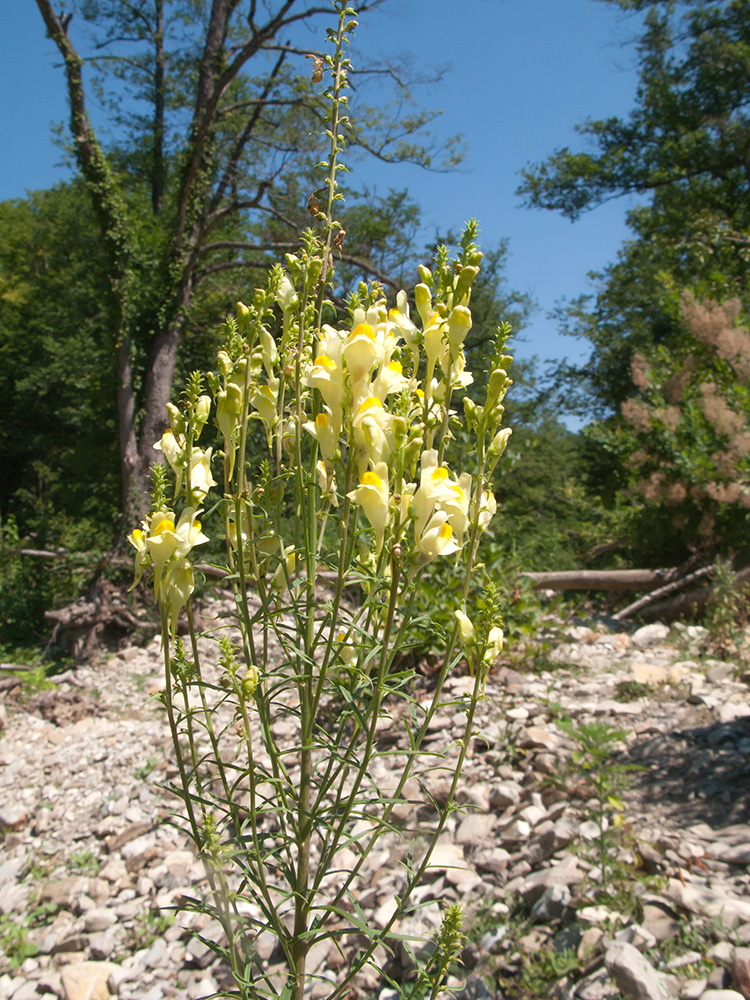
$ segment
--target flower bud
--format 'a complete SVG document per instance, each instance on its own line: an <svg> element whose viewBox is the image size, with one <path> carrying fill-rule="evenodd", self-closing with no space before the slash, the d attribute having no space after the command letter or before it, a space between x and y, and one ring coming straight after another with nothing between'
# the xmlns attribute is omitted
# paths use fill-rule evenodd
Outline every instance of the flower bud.
<svg viewBox="0 0 750 1000"><path fill-rule="evenodd" d="M242 407L242 393L239 387L233 383L229 383L226 390L220 391L217 396L216 422L225 440L229 441L232 437L234 430L238 423Z"/></svg>
<svg viewBox="0 0 750 1000"><path fill-rule="evenodd" d="M238 301L236 308L236 315L240 332L244 332L249 329L252 317L252 311L243 303Z"/></svg>
<svg viewBox="0 0 750 1000"><path fill-rule="evenodd" d="M202 394L196 401L194 409L194 415L196 435L199 436L209 417L211 405L211 400L208 395Z"/></svg>
<svg viewBox="0 0 750 1000"><path fill-rule="evenodd" d="M251 700L258 685L260 677L258 667L254 664L250 664L241 682L241 688L243 696L248 700Z"/></svg>
<svg viewBox="0 0 750 1000"><path fill-rule="evenodd" d="M512 428L503 428L496 433L492 441L488 450L488 459L492 460L496 460L500 458L504 452L506 448L508 440L512 432Z"/></svg>
<svg viewBox="0 0 750 1000"><path fill-rule="evenodd" d="M509 379L505 370L501 368L495 368L491 373L488 382L486 404L487 407L491 407L502 398L502 395L507 387Z"/></svg>
<svg viewBox="0 0 750 1000"><path fill-rule="evenodd" d="M483 407L478 407L469 396L465 396L463 401L465 417L466 417L467 429L471 430L475 429L482 417L483 411Z"/></svg>
<svg viewBox="0 0 750 1000"><path fill-rule="evenodd" d="M472 285L479 271L478 267L469 265L463 267L456 279L454 295L454 299L458 304L462 303L469 293Z"/></svg>
<svg viewBox="0 0 750 1000"><path fill-rule="evenodd" d="M175 404L168 402L166 406L170 428L175 436L185 434L185 423L183 415Z"/></svg>
<svg viewBox="0 0 750 1000"><path fill-rule="evenodd" d="M475 645L475 630L473 624L465 613L461 609L454 611L454 616L458 622L461 641L464 647Z"/></svg>
<svg viewBox="0 0 750 1000"><path fill-rule="evenodd" d="M428 324L433 314L431 292L426 283L420 283L415 286L415 302L424 327Z"/></svg>
<svg viewBox="0 0 750 1000"><path fill-rule="evenodd" d="M228 354L224 351L219 351L217 357L217 359L221 373L226 379L230 376L233 370L233 364Z"/></svg>
<svg viewBox="0 0 750 1000"><path fill-rule="evenodd" d="M425 266L420 264L418 266L418 270L420 281L429 286L433 286L434 282L433 276L430 270Z"/></svg>

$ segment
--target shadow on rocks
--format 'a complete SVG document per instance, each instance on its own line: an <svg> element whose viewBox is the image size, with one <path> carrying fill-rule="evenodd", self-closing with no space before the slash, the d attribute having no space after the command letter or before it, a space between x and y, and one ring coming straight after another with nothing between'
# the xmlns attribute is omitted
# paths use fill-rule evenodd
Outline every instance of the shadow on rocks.
<svg viewBox="0 0 750 1000"><path fill-rule="evenodd" d="M682 827L703 821L716 828L750 821L750 716L727 723L719 722L646 737L631 745L628 756L633 763L646 770L634 772L633 784L646 801L662 803L666 814L679 812Z"/></svg>

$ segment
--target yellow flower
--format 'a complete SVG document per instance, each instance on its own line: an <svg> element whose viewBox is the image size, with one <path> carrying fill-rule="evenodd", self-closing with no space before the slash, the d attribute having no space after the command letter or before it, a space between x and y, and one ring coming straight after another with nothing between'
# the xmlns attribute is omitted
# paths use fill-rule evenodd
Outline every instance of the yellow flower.
<svg viewBox="0 0 750 1000"><path fill-rule="evenodd" d="M422 454L421 462L420 485L413 502L413 509L416 519L415 529L418 537L422 533L427 523L432 517L436 509L441 509L442 502L454 502L456 498L455 488L459 485L451 478L447 468L437 466L437 451L433 449L426 449Z"/></svg>
<svg viewBox="0 0 750 1000"><path fill-rule="evenodd" d="M170 426L165 432L160 440L153 445L154 449L162 451L176 478L175 489L175 497L180 491L185 461L185 451L186 443L184 437L175 434Z"/></svg>
<svg viewBox="0 0 750 1000"><path fill-rule="evenodd" d="M269 380L274 377L274 367L278 357L278 353L276 343L268 330L261 326L259 333L261 345L261 354L262 362Z"/></svg>
<svg viewBox="0 0 750 1000"><path fill-rule="evenodd" d="M243 544L249 536L251 524L250 523L251 516L248 503L245 499L240 498L239 502L240 518L240 526L239 539ZM229 508L229 516L228 531L229 541L232 548L237 549L238 545L238 537L236 519L236 508L232 501Z"/></svg>
<svg viewBox="0 0 750 1000"><path fill-rule="evenodd" d="M438 511L433 516L423 532L417 538L417 547L420 553L419 563L423 566L438 556L454 554L460 547L453 536L453 531L446 518L446 513Z"/></svg>
<svg viewBox="0 0 750 1000"><path fill-rule="evenodd" d="M486 649L483 658L484 662L491 665L499 655L502 650L504 643L504 637L503 630L499 627L492 627L489 632L488 636Z"/></svg>
<svg viewBox="0 0 750 1000"><path fill-rule="evenodd" d="M175 526L174 515L170 510L162 510L154 513L150 519L150 532L145 541L154 566L154 592L158 600L162 589L162 578L165 568L173 555L179 560L184 560L194 546L209 540L202 532L200 522L196 518L197 512L192 508L186 508Z"/></svg>
<svg viewBox="0 0 750 1000"><path fill-rule="evenodd" d="M298 302L297 294L288 276L284 275L281 280L276 295L276 301L285 314L295 308Z"/></svg>
<svg viewBox="0 0 750 1000"><path fill-rule="evenodd" d="M282 551L282 557L271 579L271 588L282 592L287 588L288 582L293 575L296 564L296 553L293 545L284 547L282 542L281 553Z"/></svg>
<svg viewBox="0 0 750 1000"><path fill-rule="evenodd" d="M248 664L248 666L245 674L241 682L241 689L244 696L247 700L251 700L259 683L260 675L259 670L256 664Z"/></svg>
<svg viewBox="0 0 750 1000"><path fill-rule="evenodd" d="M382 364L371 386L371 392L383 402L388 394L399 391L409 386L409 381L403 374L403 366L398 362L392 361L387 364Z"/></svg>
<svg viewBox="0 0 750 1000"><path fill-rule="evenodd" d="M199 437L207 421L210 414L211 404L211 400L210 396L204 394L199 396L195 403L194 410L196 437Z"/></svg>
<svg viewBox="0 0 750 1000"><path fill-rule="evenodd" d="M471 312L466 306L460 305L456 305L448 317L447 336L454 358L458 352L472 326L472 319Z"/></svg>
<svg viewBox="0 0 750 1000"><path fill-rule="evenodd" d="M488 449L487 456L489 460L497 461L503 454L507 445L512 429L508 427L497 431Z"/></svg>
<svg viewBox="0 0 750 1000"><path fill-rule="evenodd" d="M426 283L418 283L415 287L414 292L415 302L422 321L423 329L426 329L432 319L435 315L435 311L432 307L432 300L430 288Z"/></svg>
<svg viewBox="0 0 750 1000"><path fill-rule="evenodd" d="M374 466L390 456L394 446L393 435L393 417L385 410L378 396L369 396L361 404L354 415L353 422L354 439L358 449L360 476L368 463Z"/></svg>
<svg viewBox="0 0 750 1000"><path fill-rule="evenodd" d="M379 555L384 543L385 529L388 521L389 505L389 494L387 465L382 462L375 464L372 471L367 471L362 475L359 486L353 491L349 493L348 497L361 506L367 518L375 533L376 540L375 555Z"/></svg>
<svg viewBox="0 0 750 1000"><path fill-rule="evenodd" d="M146 544L146 537L142 529L136 528L127 536L128 540L136 550L134 569L135 573L133 583L129 589L131 590L135 588L142 578L144 570L148 565L149 561L149 555L148 548ZM144 521L141 527L148 530L148 524Z"/></svg>
<svg viewBox="0 0 750 1000"><path fill-rule="evenodd" d="M448 479L447 484L450 491L438 504L439 508L447 513L449 522L454 532L458 545L462 544L464 533L468 525L471 483L471 476L467 473L463 473L457 482Z"/></svg>
<svg viewBox="0 0 750 1000"><path fill-rule="evenodd" d="M344 387L344 373L339 363L332 357L325 353L317 355L310 371L305 380L305 384L312 388L317 388L334 417L338 416L338 422L340 423L342 410Z"/></svg>
<svg viewBox="0 0 750 1000"><path fill-rule="evenodd" d="M317 414L314 421L308 421L302 427L317 440L323 459L328 462L332 460L336 452L340 431L340 423L337 427L330 410L327 406L324 412Z"/></svg>
<svg viewBox="0 0 750 1000"><path fill-rule="evenodd" d="M478 524L481 531L486 530L497 509L497 503L494 494L486 489L483 488L479 507ZM474 504L472 504L472 517L473 515L473 508Z"/></svg>
<svg viewBox="0 0 750 1000"><path fill-rule="evenodd" d="M346 632L340 631L337 636L337 641L341 644L338 650L340 658L345 665L349 666L357 660L357 653L356 648L351 641L347 641Z"/></svg>
<svg viewBox="0 0 750 1000"><path fill-rule="evenodd" d="M353 330L347 340L343 350L343 354L347 368L351 376L353 386L367 376L377 363L382 360L374 329L369 323L359 323Z"/></svg>
<svg viewBox="0 0 750 1000"><path fill-rule="evenodd" d="M154 513L151 517L151 527L146 543L153 562L154 572L154 597L159 598L163 574L165 565L176 549L178 542L175 532L174 514L166 509Z"/></svg>
<svg viewBox="0 0 750 1000"><path fill-rule="evenodd" d="M162 586L162 599L170 617L171 633L175 633L180 609L185 606L194 590L194 574L192 565L188 559L174 559L169 565Z"/></svg>
<svg viewBox="0 0 750 1000"><path fill-rule="evenodd" d="M193 448L190 464L190 482L191 500L199 502L203 500L211 487L217 484L211 473L210 464L212 453L212 447L204 451L198 448Z"/></svg>

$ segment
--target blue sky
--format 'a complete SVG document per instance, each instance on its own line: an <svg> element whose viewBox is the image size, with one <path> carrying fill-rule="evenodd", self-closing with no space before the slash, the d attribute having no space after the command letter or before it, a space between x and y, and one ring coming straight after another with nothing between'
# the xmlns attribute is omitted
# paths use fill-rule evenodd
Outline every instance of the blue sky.
<svg viewBox="0 0 750 1000"><path fill-rule="evenodd" d="M549 313L558 302L592 290L586 275L612 261L627 234L624 215L633 202L620 198L572 223L554 213L524 209L515 193L521 167L540 161L560 146L583 147L573 127L585 119L626 114L633 105L637 81L633 41L638 35L639 20L611 4L593 0L391 0L383 9L362 20L356 39L370 59L391 56L411 67L446 67L442 81L417 94L423 104L443 111L433 130L437 137L461 133L469 146L466 160L458 173L430 173L411 166L356 166L364 182L383 193L390 187L407 187L422 207L426 242L438 232L457 230L473 215L480 221L482 242L489 247L508 237L511 254L507 273L509 286L531 294L539 305L515 350L520 357L579 359L587 354L585 345L558 334ZM52 141L50 123L66 121L67 111L62 76L52 41L45 39L40 15L33 0L12 0L0 9L0 85L3 95L0 124L7 143L0 164L0 199L23 197L26 190L47 187L67 176L58 165L62 155Z"/></svg>

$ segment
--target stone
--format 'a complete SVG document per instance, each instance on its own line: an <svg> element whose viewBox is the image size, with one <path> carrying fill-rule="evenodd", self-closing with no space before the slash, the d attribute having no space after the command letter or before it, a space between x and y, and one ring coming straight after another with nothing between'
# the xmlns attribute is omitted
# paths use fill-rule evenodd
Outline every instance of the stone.
<svg viewBox="0 0 750 1000"><path fill-rule="evenodd" d="M678 879L671 879L664 893L680 907L693 913L697 913L710 918L720 920L729 926L736 920L744 923L750 920L750 901L745 901L703 886L688 883L684 886Z"/></svg>
<svg viewBox="0 0 750 1000"><path fill-rule="evenodd" d="M35 1000L39 997L39 993L36 982L32 980L27 980L20 985L12 994L12 1000Z"/></svg>
<svg viewBox="0 0 750 1000"><path fill-rule="evenodd" d="M456 833L456 843L474 846L482 846L491 841L491 835L496 819L493 814L485 814L473 813L463 819Z"/></svg>
<svg viewBox="0 0 750 1000"><path fill-rule="evenodd" d="M642 924L653 936L658 944L668 940L676 935L679 930L679 922L674 912L666 904L662 904L655 901L649 901L642 904L643 919Z"/></svg>
<svg viewBox="0 0 750 1000"><path fill-rule="evenodd" d="M636 923L632 923L621 929L615 934L615 940L629 943L635 946L640 952L655 947L657 943L655 936L644 927Z"/></svg>
<svg viewBox="0 0 750 1000"><path fill-rule="evenodd" d="M648 662L636 661L631 664L631 673L634 680L639 684L656 685L663 684L667 682L669 675L667 667Z"/></svg>
<svg viewBox="0 0 750 1000"><path fill-rule="evenodd" d="M116 921L116 917L110 908L102 907L94 907L86 912L84 919L84 927L87 932L91 933L103 931L112 926Z"/></svg>
<svg viewBox="0 0 750 1000"><path fill-rule="evenodd" d="M631 644L637 649L644 650L663 642L667 639L670 630L668 625L661 623L652 623L641 627L634 632L631 636Z"/></svg>
<svg viewBox="0 0 750 1000"><path fill-rule="evenodd" d="M522 730L517 741L518 745L523 749L537 749L552 750L558 747L560 743L559 737L548 729L536 726L529 726Z"/></svg>
<svg viewBox="0 0 750 1000"><path fill-rule="evenodd" d="M566 884L555 884L546 887L531 908L531 916L534 921L548 923L561 919L572 898L570 890Z"/></svg>
<svg viewBox="0 0 750 1000"><path fill-rule="evenodd" d="M11 830L19 830L28 822L28 814L25 808L16 804L6 804L0 808L0 832Z"/></svg>
<svg viewBox="0 0 750 1000"><path fill-rule="evenodd" d="M61 979L65 1000L105 1000L109 996L108 979L111 973L119 970L119 966L109 962L99 962L85 961L67 965L61 969Z"/></svg>
<svg viewBox="0 0 750 1000"><path fill-rule="evenodd" d="M667 1000L674 995L666 977L657 972L651 964L633 945L626 942L617 942L610 945L605 952L605 964L608 972L623 996L637 1000Z"/></svg>
<svg viewBox="0 0 750 1000"><path fill-rule="evenodd" d="M520 891L526 902L531 905L541 896L545 889L555 885L571 886L580 883L584 878L584 873L578 866L576 857L570 857L557 865L532 873L525 878Z"/></svg>
<svg viewBox="0 0 750 1000"><path fill-rule="evenodd" d="M100 932L90 937L88 945L92 958L99 961L105 961L109 959L114 955L116 948L116 941L114 932L110 929Z"/></svg>
<svg viewBox="0 0 750 1000"><path fill-rule="evenodd" d="M522 788L517 782L511 781L503 781L492 786L489 795L490 807L495 810L500 811L510 806L516 805L521 801L522 793Z"/></svg>
<svg viewBox="0 0 750 1000"><path fill-rule="evenodd" d="M733 983L742 994L746 1000L750 1000L750 948L746 947L736 947L730 957L729 968L732 977Z"/></svg>
<svg viewBox="0 0 750 1000"><path fill-rule="evenodd" d="M750 717L750 704L733 701L728 701L720 706L718 710L718 715L720 723L727 725L739 719Z"/></svg>

